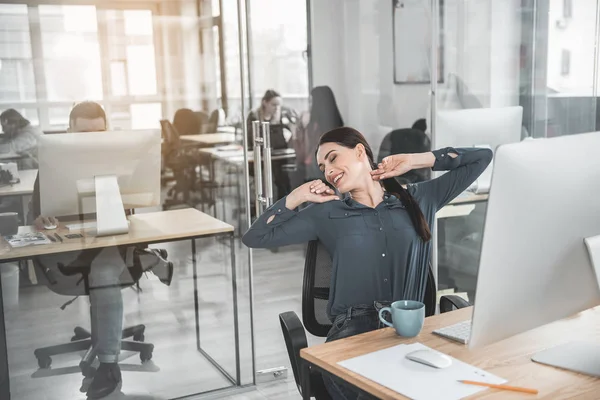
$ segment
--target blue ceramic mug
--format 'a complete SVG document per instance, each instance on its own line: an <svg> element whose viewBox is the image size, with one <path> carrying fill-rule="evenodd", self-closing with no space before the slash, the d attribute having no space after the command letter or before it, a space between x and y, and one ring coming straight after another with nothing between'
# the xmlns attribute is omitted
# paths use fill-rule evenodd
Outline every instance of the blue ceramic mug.
<svg viewBox="0 0 600 400"><path fill-rule="evenodd" d="M405 337L414 337L418 335L423 327L425 316L425 305L421 302L409 300L400 300L391 304L391 307L385 307L379 310L379 317L382 323L395 329L398 335ZM389 312L392 317L392 323L390 323L384 319L383 314L385 312Z"/></svg>

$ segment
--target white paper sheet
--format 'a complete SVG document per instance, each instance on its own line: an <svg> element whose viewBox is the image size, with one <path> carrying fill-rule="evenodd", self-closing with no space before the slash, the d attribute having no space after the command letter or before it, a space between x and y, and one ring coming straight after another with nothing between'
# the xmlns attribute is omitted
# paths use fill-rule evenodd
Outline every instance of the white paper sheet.
<svg viewBox="0 0 600 400"><path fill-rule="evenodd" d="M406 354L418 350L426 349L435 351L419 343L408 345L400 345L337 363L341 366L414 400L457 400L488 389L483 387L460 383L459 380L468 380L499 384L505 383L506 380L453 358L452 366L442 369L438 369L409 360L405 358Z"/></svg>

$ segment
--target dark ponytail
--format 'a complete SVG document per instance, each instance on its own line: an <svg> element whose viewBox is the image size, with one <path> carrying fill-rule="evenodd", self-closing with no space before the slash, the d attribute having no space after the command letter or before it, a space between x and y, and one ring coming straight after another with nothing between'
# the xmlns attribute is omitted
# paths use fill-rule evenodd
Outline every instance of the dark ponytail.
<svg viewBox="0 0 600 400"><path fill-rule="evenodd" d="M382 181L384 187L387 192L397 197L404 205L409 215L413 225L417 233L422 239L424 242L428 242L431 238L431 232L428 224L417 202L409 192L394 178L389 178Z"/></svg>
<svg viewBox="0 0 600 400"><path fill-rule="evenodd" d="M395 178L390 178L382 181L383 186L387 192L397 197L404 205L409 215L414 228L424 242L428 242L431 238L431 232L428 224L417 202L407 190L403 188ZM353 128L345 127L341 127L329 131L322 135L319 142L319 146L325 143L336 143L342 146L353 149L359 144L364 146L367 156L373 169L378 168L374 163L373 153L371 148L362 134Z"/></svg>

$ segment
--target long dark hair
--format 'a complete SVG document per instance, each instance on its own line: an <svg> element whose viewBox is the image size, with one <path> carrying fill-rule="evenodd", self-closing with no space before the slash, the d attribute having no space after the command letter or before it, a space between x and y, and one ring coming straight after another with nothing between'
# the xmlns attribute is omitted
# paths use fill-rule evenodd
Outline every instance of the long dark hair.
<svg viewBox="0 0 600 400"><path fill-rule="evenodd" d="M413 225L418 235L419 235L425 243L431 239L431 232L427 222L416 200L410 194L394 177L387 179L383 179L382 184L387 192L396 196L403 204L408 212ZM371 148L362 134L358 131L349 127L341 127L329 131L323 134L319 141L319 146L326 143L335 143L350 149L354 149L357 145L362 144L364 147L371 166L374 169L378 168L374 162L373 153Z"/></svg>
<svg viewBox="0 0 600 400"><path fill-rule="evenodd" d="M18 132L18 130L30 125L30 121L23 117L19 112L14 109L8 109L0 114L0 123L5 133L11 135L16 135Z"/></svg>
<svg viewBox="0 0 600 400"><path fill-rule="evenodd" d="M261 100L261 107L264 102L268 102L274 98L281 97L281 95L276 91L272 89L268 89L264 94Z"/></svg>
<svg viewBox="0 0 600 400"><path fill-rule="evenodd" d="M329 86L317 86L311 90L312 101L310 113L310 120L308 126L309 130L314 132L318 126L319 133L328 131L343 126L344 123L337 105L335 97Z"/></svg>

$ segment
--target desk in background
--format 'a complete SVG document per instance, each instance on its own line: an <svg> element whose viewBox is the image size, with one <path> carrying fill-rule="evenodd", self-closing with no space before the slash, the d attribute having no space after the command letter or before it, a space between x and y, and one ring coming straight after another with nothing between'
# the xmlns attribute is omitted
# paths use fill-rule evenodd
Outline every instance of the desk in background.
<svg viewBox="0 0 600 400"><path fill-rule="evenodd" d="M237 140L234 133L208 133L210 134L186 135L180 136L180 140L186 142L192 142L202 146L213 146L226 144L233 143Z"/></svg>
<svg viewBox="0 0 600 400"><path fill-rule="evenodd" d="M0 197L13 196L17 196L21 199L23 215L22 218L24 224L28 211L28 203L27 198L32 195L36 178L38 173L38 169L33 169L31 170L19 170L19 176L20 182L12 185L8 185L0 187Z"/></svg>
<svg viewBox="0 0 600 400"><path fill-rule="evenodd" d="M539 396L490 389L468 398L503 399L568 399L575 398L596 399L600 393L600 379L536 363L530 360L531 356L538 351L564 343L579 340L600 342L600 307L596 307L571 317L531 330L480 349L469 350L468 347L432 334L433 330L466 320L471 318L472 307L426 318L423 330L418 337L410 339L400 338L392 328L382 329L348 338L303 349L300 353L303 359L320 369L337 376L364 391L384 400L399 400L405 397L372 381L339 366L338 362L401 344L420 343L506 379L508 385L539 389Z"/></svg>
<svg viewBox="0 0 600 400"><path fill-rule="evenodd" d="M164 243L173 241L190 240L192 249L195 319L197 349L217 368L232 385L237 386L241 385L237 288L237 279L236 275L233 227L195 209L190 208L178 210L137 214L128 217L130 224L128 233L123 235L100 237L84 234L84 238L76 239L68 239L64 236L71 231L62 226L55 231L48 231L48 233L58 232L65 242L13 248L1 237L0 241L0 263L25 260L37 256L90 249L124 245ZM199 320L196 245L195 239L223 235L230 238L233 298L233 310L235 345L235 374L230 374L201 347L199 325ZM0 353L7 348L6 335L4 328L4 311L1 304L2 288L0 281ZM0 381L0 400L10 400L10 394L8 384L4 385ZM8 371L8 363L7 358L0 358L0 371ZM31 231L33 227L20 227L19 233Z"/></svg>

